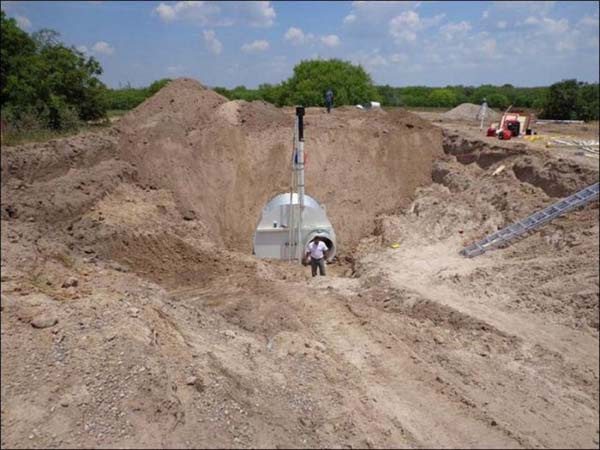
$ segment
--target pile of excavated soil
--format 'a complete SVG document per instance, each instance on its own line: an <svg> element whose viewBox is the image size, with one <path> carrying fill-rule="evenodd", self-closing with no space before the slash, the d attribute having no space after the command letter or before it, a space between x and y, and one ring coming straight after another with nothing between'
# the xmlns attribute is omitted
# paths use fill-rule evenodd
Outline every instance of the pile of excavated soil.
<svg viewBox="0 0 600 450"><path fill-rule="evenodd" d="M263 207L274 195L289 191L294 115L263 102L229 101L195 81L181 78L172 82L150 99L125 116L117 125L122 158L135 165L142 183L173 192L180 212L199 220L214 241L236 250L250 252L253 233ZM407 203L415 187L429 184L432 162L441 155L441 132L427 122L409 113L381 114L366 114L360 111L323 115L320 108L308 108L305 121L305 150L308 155L306 174L307 193L325 205L338 237L338 246L342 251L351 247L372 230L372 218L375 214L397 208Z"/></svg>
<svg viewBox="0 0 600 450"><path fill-rule="evenodd" d="M515 142L498 144L446 134L441 153L441 133L411 114L309 109L306 116L307 192L326 204L342 243L358 241L350 277L310 277L307 267L253 258L246 250L263 204L288 184L294 110L279 110L261 103L230 102L190 80L178 80L124 118L117 131L2 149L1 306L2 448L244 447L363 448L411 447L590 448L598 446L598 202L551 221L533 235L473 259L458 255L463 246L597 180L598 171L534 151Z"/></svg>
<svg viewBox="0 0 600 450"><path fill-rule="evenodd" d="M481 119L478 115L482 105L478 105L470 103L464 103L446 112L441 115L444 119L453 120L470 120L475 121ZM500 116L497 112L492 109L488 107L485 120L488 121L495 121L499 120Z"/></svg>

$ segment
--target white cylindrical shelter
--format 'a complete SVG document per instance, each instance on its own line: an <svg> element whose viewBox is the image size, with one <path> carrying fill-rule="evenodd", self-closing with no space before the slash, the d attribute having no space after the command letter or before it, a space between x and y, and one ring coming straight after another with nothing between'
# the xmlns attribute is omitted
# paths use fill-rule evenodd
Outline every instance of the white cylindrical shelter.
<svg viewBox="0 0 600 450"><path fill-rule="evenodd" d="M302 257L308 244L315 236L320 235L330 249L328 256L329 261L336 255L336 238L334 230L327 217L325 207L309 196L304 194L304 206L301 219L301 227L298 233L289 233L290 228L293 224L293 217L299 215L299 194L282 193L271 199L263 209L261 218L254 235L254 254L261 258L271 258L287 260L293 259L299 261Z"/></svg>

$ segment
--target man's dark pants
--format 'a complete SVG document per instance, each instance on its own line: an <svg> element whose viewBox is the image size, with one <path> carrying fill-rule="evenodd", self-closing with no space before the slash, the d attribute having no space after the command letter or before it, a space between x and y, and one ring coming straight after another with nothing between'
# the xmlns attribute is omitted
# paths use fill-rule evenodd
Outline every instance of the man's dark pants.
<svg viewBox="0 0 600 450"><path fill-rule="evenodd" d="M319 268L319 272L321 276L325 276L325 260L324 258L318 259L311 258L311 262L310 260L312 275L313 277L317 275L317 267Z"/></svg>

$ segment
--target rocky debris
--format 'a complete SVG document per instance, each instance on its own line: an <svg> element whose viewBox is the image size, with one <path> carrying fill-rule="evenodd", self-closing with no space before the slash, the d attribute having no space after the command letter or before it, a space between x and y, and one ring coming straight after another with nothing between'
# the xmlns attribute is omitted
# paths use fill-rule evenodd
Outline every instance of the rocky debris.
<svg viewBox="0 0 600 450"><path fill-rule="evenodd" d="M196 218L196 213L194 210L188 209L182 214L182 218L187 221L195 220Z"/></svg>
<svg viewBox="0 0 600 450"><path fill-rule="evenodd" d="M457 120L470 120L474 121L479 120L478 114L480 111L481 105L478 105L470 103L464 103L459 105L451 110L441 115L444 119ZM500 119L500 115L492 109L488 107L485 119L485 123L492 121L496 121Z"/></svg>
<svg viewBox="0 0 600 450"><path fill-rule="evenodd" d="M75 277L68 277L63 283L61 287L64 288L77 287L79 283L78 279Z"/></svg>
<svg viewBox="0 0 600 450"><path fill-rule="evenodd" d="M41 313L34 317L31 321L31 325L35 328L42 329L51 327L57 324L59 320L55 314L51 312L46 311Z"/></svg>

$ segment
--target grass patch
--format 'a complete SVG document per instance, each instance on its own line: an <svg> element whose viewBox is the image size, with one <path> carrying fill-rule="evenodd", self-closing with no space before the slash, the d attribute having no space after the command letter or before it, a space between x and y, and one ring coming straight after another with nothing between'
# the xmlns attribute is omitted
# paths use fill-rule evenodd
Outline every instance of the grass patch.
<svg viewBox="0 0 600 450"><path fill-rule="evenodd" d="M47 129L40 129L24 131L6 131L2 133L1 140L1 145L12 146L36 142L44 142L59 138L63 138L76 135L83 132L98 130L110 126L109 122L104 123L87 124L75 129L58 131Z"/></svg>
<svg viewBox="0 0 600 450"><path fill-rule="evenodd" d="M452 109L453 108L445 107L405 107L405 109L409 111L420 112L430 112L443 113L448 111Z"/></svg>
<svg viewBox="0 0 600 450"><path fill-rule="evenodd" d="M107 111L107 116L109 119L113 117L120 117L130 111L128 110L111 110Z"/></svg>

